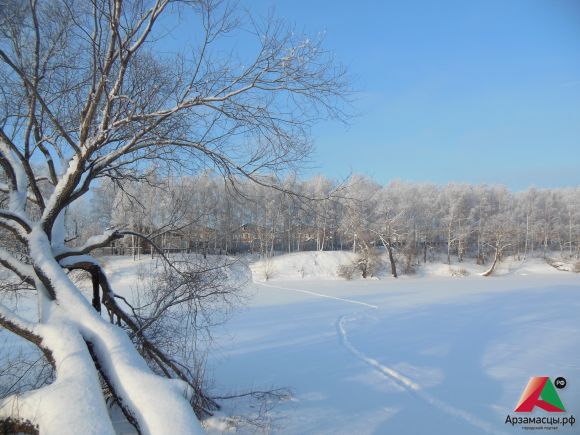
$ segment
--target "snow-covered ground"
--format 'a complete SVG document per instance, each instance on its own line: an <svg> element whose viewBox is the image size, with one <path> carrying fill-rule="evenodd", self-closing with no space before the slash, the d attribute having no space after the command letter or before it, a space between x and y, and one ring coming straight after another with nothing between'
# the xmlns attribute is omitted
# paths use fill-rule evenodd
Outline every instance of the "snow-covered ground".
<svg viewBox="0 0 580 435"><path fill-rule="evenodd" d="M209 354L208 373L214 382L213 392L221 396L287 386L293 396L265 413L272 421L262 428L269 432L291 434L430 434L461 435L493 433L521 433L522 425L505 424L506 416L530 416L513 412L531 376L565 377L569 384L558 392L567 412L556 416L580 418L580 274L556 270L541 260L507 261L498 266L497 275L486 278L479 275L486 268L466 262L460 265L426 264L413 277L390 278L386 270L376 279L346 281L337 276L337 267L354 259L351 253L312 252L280 256L268 261L253 261L248 269L240 263L231 272L242 276L251 271L253 278L245 289L248 304L238 309L228 323L214 331L214 346ZM263 403L244 400L224 400L225 410L205 424L210 434L231 430L229 422L236 420L238 434L257 432L257 428L231 416L252 417ZM150 267L156 260L145 258L135 262L129 257L112 257L104 259L114 290L129 297L140 269ZM118 433L134 433L119 415L115 424ZM580 424L559 428L556 433L580 433ZM531 417L555 416L538 408Z"/></svg>
<svg viewBox="0 0 580 435"><path fill-rule="evenodd" d="M580 415L580 275L559 271L538 260L504 263L496 276L485 278L476 274L484 269L462 264L470 276L458 278L450 276L449 265L428 265L417 276L394 279L343 281L334 277L330 270L346 258L330 258L332 254L307 253L275 258L268 266L263 263L252 264L255 280L246 290L253 294L250 304L239 312L216 336L217 347L210 356L209 367L220 393L289 386L294 396L271 411L275 433L304 434L453 434L520 433L523 425L505 424L506 416L531 416L513 412L531 376L565 377L569 384L558 393L568 413L554 415L537 408L531 417ZM580 433L580 424L557 429L562 433ZM270 268L271 278L264 282L264 267ZM225 413L248 412L242 409L225 409ZM223 429L215 419L214 427Z"/></svg>

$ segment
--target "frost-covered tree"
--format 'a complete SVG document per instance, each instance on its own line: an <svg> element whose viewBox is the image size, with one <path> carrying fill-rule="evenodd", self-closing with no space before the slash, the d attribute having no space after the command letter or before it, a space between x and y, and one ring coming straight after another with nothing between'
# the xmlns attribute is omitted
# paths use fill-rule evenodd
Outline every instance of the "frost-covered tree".
<svg viewBox="0 0 580 435"><path fill-rule="evenodd" d="M308 132L310 124L322 116L342 116L338 103L346 91L343 72L323 49L320 41L303 38L272 18L263 23L239 18L229 3L209 0L186 1L154 0L127 2L120 0L67 1L60 0L3 1L0 8L0 165L2 169L0 224L4 241L0 253L0 264L36 292L37 317L25 317L0 304L0 325L40 348L55 370L55 381L49 386L1 400L0 415L32 421L44 433L114 433L106 407L101 380L129 419L141 433L197 433L201 429L192 405L198 402L194 386L165 352L141 333L143 327L119 303L100 264L90 255L92 251L127 235L143 237L124 228L110 229L77 247L66 243L64 230L65 210L90 191L98 180L143 182L151 162L173 171L212 167L231 180L237 175L264 184L263 173L287 167L309 152ZM92 305L66 271L82 269L92 274L94 295ZM179 32L187 30L186 45L177 53L163 47L163 39L176 25ZM140 338L140 346L148 351L147 361L138 351L126 331ZM113 323L98 312L103 303ZM235 41L243 41L244 49L236 53ZM189 290L190 280L178 288ZM180 19L186 20L187 28L178 25Z"/></svg>
<svg viewBox="0 0 580 435"><path fill-rule="evenodd" d="M279 184L280 190L274 191L249 180L238 179L233 188L215 173L205 172L197 176L178 179L159 176L154 186L130 181L125 183L126 205L110 210L115 194L104 200L105 184L95 190L93 198L94 217L104 228L118 223L118 216L139 221L142 212L155 217L147 227L180 229L189 222L197 223L210 230L214 252L231 252L232 236L242 224L255 225L255 243L242 249L266 252L287 252L309 250L360 249L362 241L391 251L395 270L403 272L442 254L450 261L456 255L459 262L472 258L482 266L495 258L489 241L490 227L499 211L498 202L509 193L505 188L496 186L457 184L438 186L433 184L393 182L381 187L368 178L355 175L345 184L322 176L304 180L288 177ZM510 230L513 234L508 251L523 260L540 252L547 256L558 254L571 260L579 256L580 218L580 193L577 188L547 189L538 190L533 188L523 192L510 193L511 198L501 212L510 216ZM90 229L82 229L83 222L90 222L84 211L73 210L66 216L70 217L70 233L90 234ZM207 240L194 231L186 236L191 240ZM160 209L176 211L170 214L160 213Z"/></svg>
<svg viewBox="0 0 580 435"><path fill-rule="evenodd" d="M401 183L395 182L377 192L376 198L377 204L375 211L377 215L373 218L374 224L374 233L379 239L381 243L387 251L391 270L391 274L394 278L398 277L395 255L394 251L395 247L399 240L403 239L405 211L401 204Z"/></svg>
<svg viewBox="0 0 580 435"><path fill-rule="evenodd" d="M513 246L516 234L514 222L514 196L504 188L497 188L493 190L493 201L491 205L493 212L492 216L487 219L483 231L483 236L484 244L489 248L493 250L493 260L490 268L481 275L485 276L490 276L494 271L498 263L502 260L507 248Z"/></svg>

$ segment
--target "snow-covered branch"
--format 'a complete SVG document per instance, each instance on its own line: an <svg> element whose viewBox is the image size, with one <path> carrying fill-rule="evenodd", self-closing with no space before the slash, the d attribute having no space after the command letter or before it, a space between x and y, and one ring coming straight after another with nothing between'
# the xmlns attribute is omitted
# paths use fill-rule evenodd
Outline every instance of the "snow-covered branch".
<svg viewBox="0 0 580 435"><path fill-rule="evenodd" d="M9 252L2 248L0 248L0 264L16 274L20 279L28 283L33 283L35 275L34 271L32 267L20 261L10 254Z"/></svg>
<svg viewBox="0 0 580 435"><path fill-rule="evenodd" d="M58 249L55 249L55 258L60 261L67 257L76 256L80 256L84 254L87 254L96 249L107 246L113 241L122 238L125 234L118 230L109 230L100 235L90 237L82 246L75 248L62 247Z"/></svg>
<svg viewBox="0 0 580 435"><path fill-rule="evenodd" d="M43 337L37 324L31 322L23 318L7 307L4 304L0 303L0 326L1 326L24 339L34 344L41 349L49 361L54 365L54 360L52 356L52 351L43 344Z"/></svg>
<svg viewBox="0 0 580 435"><path fill-rule="evenodd" d="M4 227L12 232L20 238L25 238L27 234L31 231L32 225L28 218L24 214L0 209L0 227Z"/></svg>

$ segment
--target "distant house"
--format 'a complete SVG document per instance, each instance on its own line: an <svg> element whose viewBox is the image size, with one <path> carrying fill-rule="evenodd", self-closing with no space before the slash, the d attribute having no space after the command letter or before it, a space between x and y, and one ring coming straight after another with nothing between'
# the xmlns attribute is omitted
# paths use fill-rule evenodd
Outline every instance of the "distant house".
<svg viewBox="0 0 580 435"><path fill-rule="evenodd" d="M259 229L257 225L251 224L244 224L234 230L232 234L232 240L237 243L243 243L250 244L254 242L255 240L259 240Z"/></svg>
<svg viewBox="0 0 580 435"><path fill-rule="evenodd" d="M191 224L193 225L188 226L183 230L187 236L187 246L190 251L201 252L206 253L216 251L220 248L220 239L218 230L209 226Z"/></svg>
<svg viewBox="0 0 580 435"><path fill-rule="evenodd" d="M269 228L249 223L246 223L235 229L232 233L232 238L233 246L235 251L253 251L267 249L273 243L276 250L282 241L280 234L274 232Z"/></svg>
<svg viewBox="0 0 580 435"><path fill-rule="evenodd" d="M152 240L159 249L170 252L174 252L184 250L189 248L189 241L184 232L178 231L168 230L152 238Z"/></svg>
<svg viewBox="0 0 580 435"><path fill-rule="evenodd" d="M147 235L152 233L156 235L150 236L151 241L160 249L166 252L202 252L207 253L211 251L217 250L217 230L208 226L194 225L189 225L177 230L167 230L159 232L149 230L140 232ZM109 248L112 254L121 255L128 255L134 252L138 253L150 253L152 248L150 243L144 239L133 236L128 236L120 240L112 242Z"/></svg>

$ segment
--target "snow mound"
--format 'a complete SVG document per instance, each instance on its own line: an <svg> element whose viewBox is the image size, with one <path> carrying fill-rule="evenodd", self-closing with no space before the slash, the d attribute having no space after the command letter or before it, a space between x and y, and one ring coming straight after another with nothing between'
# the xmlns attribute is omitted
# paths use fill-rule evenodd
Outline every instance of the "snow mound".
<svg viewBox="0 0 580 435"><path fill-rule="evenodd" d="M305 279L310 280L344 280L338 274L339 267L343 265L352 264L358 256L350 252L338 251L312 252L303 252L281 255L252 262L250 266L254 282L272 280L289 281ZM447 278L451 277L460 279L478 277L490 268L490 264L476 265L473 259L467 259L460 263L454 262L450 265L443 262L436 262L417 265L414 276L418 278L431 277ZM573 266L557 268L541 258L529 258L523 261L511 256L498 263L492 276L527 275L547 275L556 274L571 270ZM381 259L383 266L377 275L381 279L390 279L390 272L387 254L382 254ZM406 276L399 270L400 277ZM360 278L359 274L354 274Z"/></svg>
<svg viewBox="0 0 580 435"><path fill-rule="evenodd" d="M536 275L557 274L563 271L570 271L572 268L557 268L551 265L541 258L529 258L525 260L519 260L513 257L507 257L497 265L495 270L491 276L524 275ZM429 277L451 277L460 278L474 276L479 276L489 269L490 264L482 265L476 265L471 258L461 263L454 262L450 265L443 263L430 263L422 265L418 268L418 276Z"/></svg>
<svg viewBox="0 0 580 435"><path fill-rule="evenodd" d="M350 264L355 260L356 255L351 252L339 251L325 252L316 251L312 252L301 252L282 255L260 260L251 264L250 267L254 281L279 280L314 279L320 279L324 280L333 279L343 279L338 276L337 272L340 266Z"/></svg>
<svg viewBox="0 0 580 435"><path fill-rule="evenodd" d="M550 274L562 274L565 269L559 270L548 263L545 259L539 258L531 258L524 261L518 261L514 259L507 263L508 272L506 274L512 273L518 275Z"/></svg>

